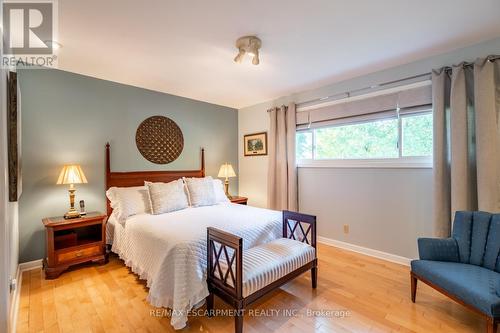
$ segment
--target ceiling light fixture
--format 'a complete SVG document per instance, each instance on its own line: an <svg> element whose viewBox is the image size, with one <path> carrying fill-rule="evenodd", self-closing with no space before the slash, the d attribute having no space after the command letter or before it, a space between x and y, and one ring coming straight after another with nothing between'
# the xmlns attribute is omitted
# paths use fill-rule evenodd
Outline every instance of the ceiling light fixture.
<svg viewBox="0 0 500 333"><path fill-rule="evenodd" d="M258 65L260 61L259 60L259 50L262 44L261 40L255 36L245 36L240 38L236 42L236 46L238 49L238 55L234 58L234 62L241 63L246 53L253 57L252 62L253 65Z"/></svg>

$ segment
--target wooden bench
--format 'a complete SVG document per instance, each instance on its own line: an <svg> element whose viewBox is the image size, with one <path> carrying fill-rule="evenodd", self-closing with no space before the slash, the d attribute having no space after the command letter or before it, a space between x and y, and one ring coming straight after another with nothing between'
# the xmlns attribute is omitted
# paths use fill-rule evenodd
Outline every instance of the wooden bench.
<svg viewBox="0 0 500 333"><path fill-rule="evenodd" d="M207 298L207 311L210 317L213 313L214 295L218 296L235 309L235 333L241 333L243 329L243 316L245 307L310 269L311 273L312 288L316 288L317 284L316 226L316 216L287 211L283 211L283 238L264 244L243 251L243 238L209 226L207 233L207 283L210 294Z"/></svg>

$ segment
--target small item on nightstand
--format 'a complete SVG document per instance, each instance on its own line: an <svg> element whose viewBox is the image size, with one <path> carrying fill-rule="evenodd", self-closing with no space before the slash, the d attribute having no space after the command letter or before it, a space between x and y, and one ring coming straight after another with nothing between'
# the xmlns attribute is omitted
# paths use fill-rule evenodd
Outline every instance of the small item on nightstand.
<svg viewBox="0 0 500 333"><path fill-rule="evenodd" d="M86 215L85 206L84 200L80 200L79 204L80 206L80 214L81 216L85 216Z"/></svg>
<svg viewBox="0 0 500 333"><path fill-rule="evenodd" d="M69 184L70 209L64 216L65 219L79 218L81 216L79 212L75 209L75 193L76 189L74 185L75 184L87 183L87 180L83 172L83 171L79 165L65 165L62 170L60 174L56 184Z"/></svg>
<svg viewBox="0 0 500 333"><path fill-rule="evenodd" d="M225 193L228 198L231 199L232 197L229 193L229 177L236 177L236 175L233 168L231 164L227 163L224 163L220 168L218 175L219 178L225 178L224 187Z"/></svg>

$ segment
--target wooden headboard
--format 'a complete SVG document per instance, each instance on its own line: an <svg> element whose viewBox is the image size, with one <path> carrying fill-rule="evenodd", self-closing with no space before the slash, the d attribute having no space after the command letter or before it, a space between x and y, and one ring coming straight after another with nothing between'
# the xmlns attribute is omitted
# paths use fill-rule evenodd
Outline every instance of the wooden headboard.
<svg viewBox="0 0 500 333"><path fill-rule="evenodd" d="M106 190L112 187L123 187L140 186L144 185L144 181L159 182L169 182L185 177L205 177L205 163L204 148L201 149L201 168L198 170L183 170L161 171L144 171L122 172L112 172L110 164L110 144L106 143L106 150L105 162L106 168ZM107 204L107 213L109 217L112 213L112 209L110 205L110 201L106 198Z"/></svg>

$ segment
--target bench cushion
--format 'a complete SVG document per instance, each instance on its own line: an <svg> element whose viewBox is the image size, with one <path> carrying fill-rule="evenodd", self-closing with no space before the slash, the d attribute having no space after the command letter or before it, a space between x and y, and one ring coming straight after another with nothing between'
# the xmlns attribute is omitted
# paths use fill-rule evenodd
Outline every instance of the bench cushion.
<svg viewBox="0 0 500 333"><path fill-rule="evenodd" d="M265 244L260 245L249 249L243 252L243 297L246 297L257 291L315 259L315 249L310 245L298 241L285 238L280 238Z"/></svg>
<svg viewBox="0 0 500 333"><path fill-rule="evenodd" d="M500 316L500 298L497 293L497 289L499 285L500 274L494 271L475 265L451 262L432 261L424 260L415 260L411 262L411 271L441 288L464 302L473 306L487 315L496 317Z"/></svg>

